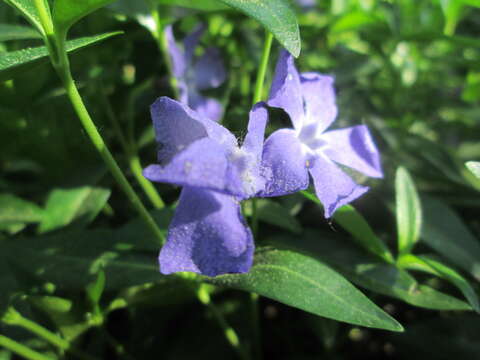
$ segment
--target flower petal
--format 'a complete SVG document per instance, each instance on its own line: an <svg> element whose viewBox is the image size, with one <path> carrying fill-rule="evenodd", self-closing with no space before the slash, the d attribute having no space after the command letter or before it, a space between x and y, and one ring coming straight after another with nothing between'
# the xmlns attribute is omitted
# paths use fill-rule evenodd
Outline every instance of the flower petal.
<svg viewBox="0 0 480 360"><path fill-rule="evenodd" d="M280 196L296 192L308 188L309 180L306 164L306 158L302 150L302 146L295 134L295 131L291 129L280 129L272 134L266 141L264 145L262 164L263 168L262 171L266 181L265 190L258 195L262 197Z"/></svg>
<svg viewBox="0 0 480 360"><path fill-rule="evenodd" d="M219 87L226 79L226 72L219 50L215 48L207 48L202 56L196 62L193 69L195 77L196 86L198 90L205 90Z"/></svg>
<svg viewBox="0 0 480 360"><path fill-rule="evenodd" d="M249 197L253 196L260 191L264 189L265 185L265 180L261 172L262 156L265 130L268 119L268 111L265 103L259 101L253 108L250 113L248 128L247 134L241 148L231 153L229 158L231 163L241 180L245 194Z"/></svg>
<svg viewBox="0 0 480 360"><path fill-rule="evenodd" d="M143 174L146 178L152 181L169 183L184 186L203 188L240 196L244 196L243 185L237 172L230 166L225 149L213 140L207 137L196 141L191 144L185 149L173 157L170 162L164 166L158 165L151 165L144 169Z"/></svg>
<svg viewBox="0 0 480 360"><path fill-rule="evenodd" d="M329 144L323 152L332 160L336 162L349 167L363 173L368 176L378 178L382 178L383 174L381 166L379 153L374 143L367 126L362 125L352 127L338 130L329 131L323 134L322 138Z"/></svg>
<svg viewBox="0 0 480 360"><path fill-rule="evenodd" d="M188 103L190 107L203 117L210 119L216 122L220 121L223 115L223 107L221 103L215 99L207 97L201 96L198 92L194 91L190 91Z"/></svg>
<svg viewBox="0 0 480 360"><path fill-rule="evenodd" d="M295 67L293 56L285 50L282 50L277 63L275 73L270 92L268 103L269 106L281 108L287 112L292 122L293 126L297 129L301 128L304 117L304 113L303 100L301 94L302 88L301 90L300 78L297 70Z"/></svg>
<svg viewBox="0 0 480 360"><path fill-rule="evenodd" d="M333 77L319 74L317 73L301 73L301 90L305 102L306 120L307 123L313 123L317 124L316 130L317 134L321 134L324 130L328 128L335 119L338 111L335 101L335 91L333 85L334 81Z"/></svg>
<svg viewBox="0 0 480 360"><path fill-rule="evenodd" d="M183 77L185 73L187 66L187 60L183 51L177 46L173 32L173 29L171 25L165 26L165 34L167 39L168 45L168 50L169 54L172 64L174 75L177 79Z"/></svg>
<svg viewBox="0 0 480 360"><path fill-rule="evenodd" d="M326 218L330 218L337 208L347 204L359 197L366 192L369 188L357 184L335 164L324 156L319 156L311 159L311 166L309 170L314 182L315 190L317 196L324 206L324 213Z"/></svg>
<svg viewBox="0 0 480 360"><path fill-rule="evenodd" d="M243 273L248 272L252 265L254 248L252 234L241 215L239 203L231 196L205 190L186 187L182 191L178 207L169 228L167 241L160 253L159 260L161 273L166 274L185 271L195 272L208 276L215 276L228 273Z"/></svg>
<svg viewBox="0 0 480 360"><path fill-rule="evenodd" d="M205 137L209 137L227 150L237 146L237 140L227 129L215 122L193 111L184 104L167 97L160 97L151 107L151 112L157 140L161 147L158 153L159 162L163 165L169 162L175 154L182 150L195 141Z"/></svg>

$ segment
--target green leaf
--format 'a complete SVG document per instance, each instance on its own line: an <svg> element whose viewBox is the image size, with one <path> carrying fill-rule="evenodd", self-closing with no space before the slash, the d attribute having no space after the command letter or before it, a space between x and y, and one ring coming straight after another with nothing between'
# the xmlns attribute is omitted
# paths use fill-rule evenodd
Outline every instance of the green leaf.
<svg viewBox="0 0 480 360"><path fill-rule="evenodd" d="M110 190L88 187L81 187L72 189L56 189L52 191L47 200L45 211L42 221L39 226L38 232L43 233L57 229L68 225L74 221L83 225L87 225L95 218L105 205L110 195Z"/></svg>
<svg viewBox="0 0 480 360"><path fill-rule="evenodd" d="M274 35L281 45L285 47L293 56L298 57L301 49L301 44L299 28L294 10L288 0L216 0L234 8L257 20L269 31Z"/></svg>
<svg viewBox="0 0 480 360"><path fill-rule="evenodd" d="M210 280L213 284L231 287L259 294L286 304L320 316L363 326L378 328L394 331L403 331L402 326L373 303L342 276L320 261L312 257L287 250L262 249L256 253L254 266L249 273L240 275L222 275Z"/></svg>
<svg viewBox="0 0 480 360"><path fill-rule="evenodd" d="M53 283L59 289L76 291L83 290L96 279L102 270L105 274L105 291L117 290L150 282L156 283L166 278L159 273L157 259L159 247L156 243L156 239L144 225L142 221L138 219L116 230L108 229L65 231L50 235L37 237L16 239L16 241L2 243L2 254L17 267L27 273L39 278L40 281ZM161 229L165 229L173 213L168 209L151 213Z"/></svg>
<svg viewBox="0 0 480 360"><path fill-rule="evenodd" d="M377 255L386 261L392 263L394 259L391 253L383 241L377 237L368 223L362 215L351 205L345 205L338 209L333 216L334 221L338 222L345 230L349 232L360 245L372 253Z"/></svg>
<svg viewBox="0 0 480 360"><path fill-rule="evenodd" d="M42 47L28 48L12 52L0 53L0 82L11 79L18 75L22 74L29 68L42 62L47 60L49 55L46 46L40 46ZM89 37L85 37L73 40L67 42L67 51L72 52L104 40L113 36L121 34L123 32L111 32L103 34Z"/></svg>
<svg viewBox="0 0 480 360"><path fill-rule="evenodd" d="M405 254L400 257L398 261L399 266L408 269L416 270L435 275L450 282L460 290L476 312L480 312L480 307L478 298L475 292L466 279L464 278L457 272L451 268L437 261L426 256L417 256L410 254Z"/></svg>
<svg viewBox="0 0 480 360"><path fill-rule="evenodd" d="M155 0L159 3L165 5L178 6L197 10L210 11L217 11L222 10L229 9L229 7L221 4L220 5L218 0L204 0L200 1L196 0Z"/></svg>
<svg viewBox="0 0 480 360"><path fill-rule="evenodd" d="M42 35L44 33L37 10L34 5L33 0L3 0L8 4L19 11Z"/></svg>
<svg viewBox="0 0 480 360"><path fill-rule="evenodd" d="M420 236L422 217L422 213L420 201L414 184L408 172L405 168L401 167L397 169L395 182L396 196L396 212L398 236L398 250L400 254L409 253L417 242Z"/></svg>
<svg viewBox="0 0 480 360"><path fill-rule="evenodd" d="M55 0L53 10L53 19L57 30L61 32L66 33L71 26L90 13L115 1L116 0L78 0L74 1L68 0ZM136 0L140 2L144 0Z"/></svg>
<svg viewBox="0 0 480 360"><path fill-rule="evenodd" d="M96 280L88 285L86 289L87 296L92 305L96 305L98 304L105 288L106 279L104 270L103 272L101 269L98 273Z"/></svg>
<svg viewBox="0 0 480 360"><path fill-rule="evenodd" d="M390 263L394 263L394 258L389 250L382 240L379 239L363 216L351 205L344 205L335 212L333 219L348 232L349 232L359 245L363 247L370 252L377 255L381 258ZM306 191L300 192L308 199L323 207L319 199L313 194Z"/></svg>
<svg viewBox="0 0 480 360"><path fill-rule="evenodd" d="M22 199L10 194L0 194L0 224L38 223L42 220L44 213L42 209L34 203Z"/></svg>
<svg viewBox="0 0 480 360"><path fill-rule="evenodd" d="M377 293L396 298L412 305L429 309L442 310L470 310L471 308L468 304L456 298L438 291L428 286L418 283L410 274L392 264L388 264L383 261L373 257L348 242L311 229L306 229L304 236L295 239L294 244L290 238L282 237L271 238L266 241L276 246L294 248L298 251L311 254L333 267L354 283L359 286Z"/></svg>
<svg viewBox="0 0 480 360"><path fill-rule="evenodd" d="M40 39L41 35L39 32L32 28L24 26L5 24L0 24L0 42L15 40L32 39Z"/></svg>
<svg viewBox="0 0 480 360"><path fill-rule="evenodd" d="M434 198L424 196L422 200L424 211L424 221L422 233L422 241L457 266L468 272L476 279L480 282L480 245L479 241L471 232L459 216L446 205L440 201Z"/></svg>
<svg viewBox="0 0 480 360"><path fill-rule="evenodd" d="M466 166L476 177L480 179L480 162L472 161L470 161L465 164Z"/></svg>

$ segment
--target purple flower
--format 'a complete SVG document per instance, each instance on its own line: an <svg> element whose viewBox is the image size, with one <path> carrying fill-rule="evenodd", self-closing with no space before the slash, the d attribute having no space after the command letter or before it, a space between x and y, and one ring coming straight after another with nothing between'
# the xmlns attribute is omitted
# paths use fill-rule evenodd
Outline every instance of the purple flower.
<svg viewBox="0 0 480 360"><path fill-rule="evenodd" d="M280 129L273 133L265 142L263 154L263 171L267 181L265 190L259 196L277 196L305 189L309 186L309 173L313 180L317 196L325 207L325 218L331 217L337 208L349 203L364 194L369 188L357 184L337 166L337 163L351 168L368 176L378 178L383 177L378 151L366 126L361 125L343 129L326 131L336 118L337 110L332 77L313 73L305 73L299 74L294 64L293 58L287 51L282 51L277 65L268 103L270 106L282 108L288 113L293 124L293 129Z"/></svg>
<svg viewBox="0 0 480 360"><path fill-rule="evenodd" d="M251 111L247 134L241 146L230 132L219 124L200 115L181 103L162 96L152 105L151 110L157 141L160 145L158 156L159 164L151 165L144 170L144 176L152 181L172 183L183 187L179 203L168 231L167 242L160 252L160 271L164 274L185 271L189 271L211 276L227 273L236 273L247 272L252 264L254 247L252 235L241 214L240 201L253 196L264 188L265 182L261 174L261 160L265 127L268 117L265 103L258 103Z"/></svg>
<svg viewBox="0 0 480 360"><path fill-rule="evenodd" d="M180 101L193 109L206 118L218 121L221 119L223 112L221 103L213 98L205 97L201 95L201 91L219 87L225 81L226 73L218 49L210 47L206 49L204 54L197 59L194 55L195 50L204 31L204 27L200 26L183 40L183 49L180 48L175 41L173 33L172 26L167 26L165 30L169 48L169 53L172 63L174 75L177 79L179 91Z"/></svg>

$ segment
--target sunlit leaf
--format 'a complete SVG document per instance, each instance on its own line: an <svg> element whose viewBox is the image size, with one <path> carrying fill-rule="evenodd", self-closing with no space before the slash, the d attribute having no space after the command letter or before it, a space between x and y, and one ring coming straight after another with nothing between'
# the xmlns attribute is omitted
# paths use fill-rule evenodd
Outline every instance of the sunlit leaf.
<svg viewBox="0 0 480 360"><path fill-rule="evenodd" d="M40 20L38 13L32 0L3 0L8 4L18 10L36 29L42 33L44 32Z"/></svg>

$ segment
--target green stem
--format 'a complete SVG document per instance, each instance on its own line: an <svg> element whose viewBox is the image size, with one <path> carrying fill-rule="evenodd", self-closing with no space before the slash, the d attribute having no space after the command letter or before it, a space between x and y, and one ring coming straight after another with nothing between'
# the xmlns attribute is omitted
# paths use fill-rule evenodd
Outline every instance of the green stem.
<svg viewBox="0 0 480 360"><path fill-rule="evenodd" d="M262 100L264 86L273 40L273 35L267 29L266 31L263 50L260 64L258 69L253 99L253 105ZM252 319L253 352L256 359L261 359L262 356L260 347L261 339L261 335L259 329L259 313L258 294L252 293L250 295L250 299ZM258 234L258 219L257 202L254 197L251 202L252 208L252 218L251 225L254 238L256 238Z"/></svg>
<svg viewBox="0 0 480 360"><path fill-rule="evenodd" d="M151 182L143 176L141 163L138 154L138 152L133 136L127 140L119 124L106 94L102 86L102 100L108 117L123 149L126 156L127 156L130 168L135 178L152 204L157 209L165 208L164 202Z"/></svg>
<svg viewBox="0 0 480 360"><path fill-rule="evenodd" d="M139 214L141 218L162 245L164 242L164 236L147 210L131 186L106 145L102 137L98 131L85 106L72 77L69 68L63 73L59 74L63 81L65 89L75 111L92 142L117 182L128 198L135 209ZM66 53L62 54L66 57Z"/></svg>
<svg viewBox="0 0 480 360"><path fill-rule="evenodd" d="M210 295L207 290L205 284L201 284L197 292L197 297L201 303L208 307L208 308L217 321L224 333L225 337L229 343L236 352L240 359L245 360L249 360L250 358L247 351L242 347L238 336L236 332L228 323L222 314L214 304L211 300Z"/></svg>
<svg viewBox="0 0 480 360"><path fill-rule="evenodd" d="M2 335L0 335L0 345L21 356L29 360L54 360L54 358L46 356L31 349L13 340Z"/></svg>
<svg viewBox="0 0 480 360"><path fill-rule="evenodd" d="M34 0L34 4L37 10L39 16L40 22L47 38L53 38L54 36L54 29L49 7L45 0Z"/></svg>
<svg viewBox="0 0 480 360"><path fill-rule="evenodd" d="M267 29L264 42L264 46L262 55L260 65L257 72L257 77L255 87L253 101L253 105L262 100L265 78L268 66L271 49L273 41L273 35Z"/></svg>
<svg viewBox="0 0 480 360"><path fill-rule="evenodd" d="M160 6L154 1L150 0L151 14L153 19L155 23L155 31L152 31L152 34L156 41L165 63L168 71L169 82L173 92L176 99L179 99L179 93L177 80L173 72L173 65L171 59L169 55L169 46L167 38L165 32L164 26L162 21L158 10Z"/></svg>
<svg viewBox="0 0 480 360"><path fill-rule="evenodd" d="M66 340L38 324L24 317L18 312L14 308L10 307L2 319L3 322L9 325L21 327L42 338L60 349L64 351L68 351L77 356L78 358L87 360L96 359L89 355L82 352L75 348Z"/></svg>
<svg viewBox="0 0 480 360"><path fill-rule="evenodd" d="M152 204L156 209L162 209L165 205L162 199L153 184L149 180L144 177L142 172L143 168L142 168L139 156L135 154L129 157L129 162L130 168L137 181L140 185Z"/></svg>

